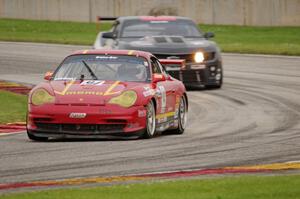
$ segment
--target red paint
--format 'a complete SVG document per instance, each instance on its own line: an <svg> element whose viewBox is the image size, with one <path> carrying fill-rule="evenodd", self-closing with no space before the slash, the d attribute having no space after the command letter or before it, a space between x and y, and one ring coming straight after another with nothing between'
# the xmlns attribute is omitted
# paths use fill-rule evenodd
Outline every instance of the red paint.
<svg viewBox="0 0 300 199"><path fill-rule="evenodd" d="M94 84L83 84L84 82L79 80L63 81L56 80L44 81L31 90L29 97L28 122L27 129L34 134L37 130L37 123L58 124L74 124L78 125L85 124L106 124L110 125L115 124L120 124L122 129L120 131L126 134L135 133L146 128L146 116L138 117L138 113L145 110L146 105L153 99L156 103L157 115L163 113L162 110L170 108L173 110L176 105L175 96L182 96L186 92L183 83L175 79L171 81L162 78L158 83L153 80L141 82L127 81L114 81L108 80L102 81L100 85ZM150 66L152 54L143 51L123 50L83 50L70 55L70 56L86 54L87 55L125 55L133 57L135 56L139 57L146 63L145 67L149 67L150 74L152 70ZM123 107L113 103L108 103L114 98L118 97L126 91L135 91L137 98L134 105L129 107ZM32 104L32 97L34 93L42 89L47 91L51 98L55 98L55 101L39 105ZM80 118L69 117L70 113L83 113L87 116ZM155 94L155 91L165 94L165 98ZM177 62L182 64L182 61Z"/></svg>
<svg viewBox="0 0 300 199"><path fill-rule="evenodd" d="M146 174L127 176L125 177L135 177L150 178L148 179L155 178L169 178L188 177L204 175L208 175L227 174L231 174L252 173L257 173L268 172L272 170L262 169L225 169L219 168L221 169L205 169L201 170L185 171L178 171L166 173L158 173ZM62 181L52 182L42 181L40 182L28 182L16 183L0 184L0 190L11 189L24 188L33 187L54 186L64 185L60 182Z"/></svg>
<svg viewBox="0 0 300 199"><path fill-rule="evenodd" d="M221 169L205 169L201 170L185 171L178 171L166 173L162 173L146 174L138 175L138 177L148 177L152 178L161 177L173 178L182 177L187 177L203 175L220 174L226 174L245 173L254 173L267 172L271 170L261 169L225 169L219 168Z"/></svg>
<svg viewBox="0 0 300 199"><path fill-rule="evenodd" d="M11 92L17 93L20 94L27 95L31 89L31 88L26 86L20 85L11 85L7 82L3 81L0 81L0 90L5 90Z"/></svg>
<svg viewBox="0 0 300 199"><path fill-rule="evenodd" d="M176 21L176 17L170 16L156 16L158 17L154 16L142 16L141 15L140 20L147 21Z"/></svg>
<svg viewBox="0 0 300 199"><path fill-rule="evenodd" d="M1 134L2 133L14 133L26 130L26 128L25 124L9 124L7 125L0 125L0 136Z"/></svg>

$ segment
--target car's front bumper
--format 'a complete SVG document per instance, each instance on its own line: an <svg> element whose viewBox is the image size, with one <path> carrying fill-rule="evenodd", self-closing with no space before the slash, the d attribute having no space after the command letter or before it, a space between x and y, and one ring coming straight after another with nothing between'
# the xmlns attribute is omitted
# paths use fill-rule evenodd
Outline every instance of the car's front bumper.
<svg viewBox="0 0 300 199"><path fill-rule="evenodd" d="M144 106L134 106L130 108L124 108L112 106L92 106L86 105L82 106L60 105L50 105L37 106L29 105L29 108L27 120L27 132L38 137L72 138L99 138L113 136L134 136L143 131L146 127L146 110ZM83 118L74 118L70 117L70 113L83 113L87 115Z"/></svg>
<svg viewBox="0 0 300 199"><path fill-rule="evenodd" d="M223 74L223 70L221 62L216 61L214 62L210 62L202 64L189 63L183 68L177 69L176 71L176 68L171 68L167 69L169 74L173 77L181 81L187 86L199 85L208 86L218 86L222 84Z"/></svg>

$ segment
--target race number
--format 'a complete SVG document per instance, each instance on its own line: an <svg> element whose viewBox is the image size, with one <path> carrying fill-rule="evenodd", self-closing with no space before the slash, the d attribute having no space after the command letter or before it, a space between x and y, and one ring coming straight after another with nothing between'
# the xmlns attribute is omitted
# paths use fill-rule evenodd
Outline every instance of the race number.
<svg viewBox="0 0 300 199"><path fill-rule="evenodd" d="M164 113L166 109L166 91L164 87L165 86L159 86L158 88L160 92L161 96L161 113Z"/></svg>

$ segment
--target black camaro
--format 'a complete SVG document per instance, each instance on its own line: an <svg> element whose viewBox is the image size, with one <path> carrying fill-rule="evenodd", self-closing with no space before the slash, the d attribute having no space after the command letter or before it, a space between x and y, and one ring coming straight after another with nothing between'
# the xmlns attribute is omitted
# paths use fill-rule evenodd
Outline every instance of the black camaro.
<svg viewBox="0 0 300 199"><path fill-rule="evenodd" d="M185 65L181 66L169 64L166 70L174 77L182 81L187 86L201 85L210 88L220 88L222 85L223 76L222 61L219 47L217 46L215 42L208 40L215 35L211 32L203 33L191 19L185 17L165 16L128 16L126 17L113 18L105 17L103 18L99 17L98 20L115 20L112 29L108 32L99 32L99 33L94 44L94 49L104 49L102 48L115 49L142 50L150 52L155 55L158 59L181 59L185 60Z"/></svg>

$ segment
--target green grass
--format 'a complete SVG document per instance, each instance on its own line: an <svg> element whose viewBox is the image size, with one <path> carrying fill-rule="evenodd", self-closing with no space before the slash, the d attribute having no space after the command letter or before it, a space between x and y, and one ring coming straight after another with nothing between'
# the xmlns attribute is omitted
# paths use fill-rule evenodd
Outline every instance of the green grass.
<svg viewBox="0 0 300 199"><path fill-rule="evenodd" d="M223 52L248 53L278 54L285 55L300 55L300 27L261 27L239 26L217 25L200 25L202 30L214 32L216 36L214 39L220 46ZM97 34L95 23L63 22L26 20L8 19L0 19L0 40L5 41L20 41L41 42L50 43L73 44L92 45ZM112 24L107 23L101 23L101 30L108 30Z"/></svg>
<svg viewBox="0 0 300 199"><path fill-rule="evenodd" d="M22 122L26 121L27 98L27 96L4 91L0 91L0 124L3 124L13 122Z"/></svg>
<svg viewBox="0 0 300 199"><path fill-rule="evenodd" d="M300 27L261 27L239 26L226 26L204 25L199 26L205 31L209 31L214 32L216 36L214 39L221 47L223 51L229 52L242 53L269 54L292 55L300 55Z"/></svg>
<svg viewBox="0 0 300 199"><path fill-rule="evenodd" d="M148 199L192 199L196 198L211 199L248 199L252 198L259 199L295 199L300 198L300 175L294 175L292 176L255 176L227 177L210 179L186 180L181 180L170 182L162 182L138 184L121 185L105 187L68 189L36 192L17 194L8 195L0 197L4 199L49 199L51 198L70 199L74 198L79 199Z"/></svg>

